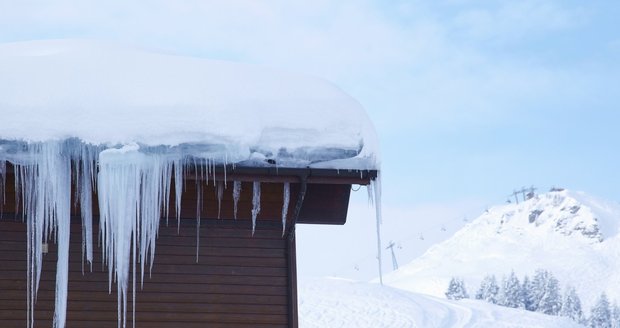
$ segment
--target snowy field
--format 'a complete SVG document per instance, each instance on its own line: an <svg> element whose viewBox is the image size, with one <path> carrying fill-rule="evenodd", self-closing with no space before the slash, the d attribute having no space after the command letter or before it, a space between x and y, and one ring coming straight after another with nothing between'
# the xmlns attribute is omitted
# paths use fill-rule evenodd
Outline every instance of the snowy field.
<svg viewBox="0 0 620 328"><path fill-rule="evenodd" d="M480 301L470 300L452 301L414 293L394 288L371 283L325 278L300 283L299 292L299 319L301 328L326 328L339 327L364 328L433 327L492 327L496 328L515 327L576 328L581 326L565 318L544 315L532 312L496 306Z"/></svg>

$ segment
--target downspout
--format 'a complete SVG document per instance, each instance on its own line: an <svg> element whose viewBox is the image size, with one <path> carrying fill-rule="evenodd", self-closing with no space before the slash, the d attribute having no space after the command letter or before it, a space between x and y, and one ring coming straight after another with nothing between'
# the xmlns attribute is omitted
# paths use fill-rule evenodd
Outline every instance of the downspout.
<svg viewBox="0 0 620 328"><path fill-rule="evenodd" d="M290 223L286 232L287 244L287 256L289 269L288 276L288 291L289 295L288 314L289 328L298 328L297 285L296 258L295 227L299 217L307 189L307 179L309 175L307 171L303 174L298 176L300 181L300 189L297 198L297 200Z"/></svg>

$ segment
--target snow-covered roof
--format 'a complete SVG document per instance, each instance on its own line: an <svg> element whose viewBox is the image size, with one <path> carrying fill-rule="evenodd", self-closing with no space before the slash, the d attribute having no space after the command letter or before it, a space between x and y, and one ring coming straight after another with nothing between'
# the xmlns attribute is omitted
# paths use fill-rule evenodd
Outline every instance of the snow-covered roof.
<svg viewBox="0 0 620 328"><path fill-rule="evenodd" d="M54 322L57 327L65 327L67 298L69 229L71 218L72 182L76 184L83 225L83 248L88 262L92 263L93 189L97 188L100 234L108 269L114 273L120 303L127 300L131 239L138 250L143 273L149 249L153 249L163 208L167 210L174 176L176 216L179 221L184 169L192 166L215 179L215 165L238 166L250 169L274 165L278 168L329 168L338 173L347 169L362 176L362 170L378 170L377 142L373 127L361 105L333 85L320 79L241 64L145 52L98 42L57 40L16 43L0 45L0 187L5 186L6 161L14 163L16 193L21 197L28 227L28 281L36 281L28 288L28 325L31 323L41 269L42 241L50 238L50 230L58 242L57 278ZM254 181L252 193L252 232L260 210L260 181ZM369 188L376 198L378 221L380 216L380 181L377 173ZM285 182L282 216L283 232L286 223L290 186ZM233 197L238 200L241 184L233 178ZM44 236L42 227L52 227ZM126 322L124 311L118 323Z"/></svg>
<svg viewBox="0 0 620 328"><path fill-rule="evenodd" d="M372 125L360 104L337 87L322 79L243 64L149 52L102 42L78 40L47 40L4 44L0 46L0 159L15 151L14 142L34 143L75 138L86 144L115 148L127 145L138 145L142 151L177 153L219 161L254 165L273 158L280 166L299 167L321 167L343 169L378 169L378 142Z"/></svg>

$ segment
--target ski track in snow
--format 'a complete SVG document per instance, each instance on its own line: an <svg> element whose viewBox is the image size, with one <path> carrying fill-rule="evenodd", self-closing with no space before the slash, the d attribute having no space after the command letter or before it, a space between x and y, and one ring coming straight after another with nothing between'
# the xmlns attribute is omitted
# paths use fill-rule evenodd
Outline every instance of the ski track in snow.
<svg viewBox="0 0 620 328"><path fill-rule="evenodd" d="M332 278L324 278L300 283L299 298L300 328L363 328L436 327L440 328L447 327L478 328L488 327L507 328L527 327L568 328L581 326L565 318L549 316L526 311L502 307L475 300L452 301L393 288L372 283L358 282Z"/></svg>

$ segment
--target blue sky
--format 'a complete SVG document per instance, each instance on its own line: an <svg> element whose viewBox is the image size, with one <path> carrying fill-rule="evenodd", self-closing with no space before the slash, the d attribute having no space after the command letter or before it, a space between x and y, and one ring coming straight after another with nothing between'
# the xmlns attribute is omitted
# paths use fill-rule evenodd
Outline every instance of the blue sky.
<svg viewBox="0 0 620 328"><path fill-rule="evenodd" d="M400 240L402 227L415 236L421 219L444 224L479 213L484 207L504 202L512 189L533 185L544 191L553 185L584 191L608 199L620 201L618 183L620 103L620 3L616 1L536 0L512 1L347 1L206 1L190 0L137 2L125 1L17 1L0 0L0 42L55 38L89 38L111 40L169 52L252 63L324 77L354 96L365 106L380 136L382 151L386 239ZM307 235L345 234L344 229L302 228ZM315 259L299 265L302 273L322 274ZM363 218L365 225L352 227L350 238L356 239L356 232L371 233L371 219ZM367 244L347 251L363 257L374 252ZM300 251L312 258L316 252L301 242ZM365 202L364 196L355 194L353 203Z"/></svg>

